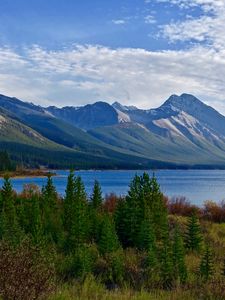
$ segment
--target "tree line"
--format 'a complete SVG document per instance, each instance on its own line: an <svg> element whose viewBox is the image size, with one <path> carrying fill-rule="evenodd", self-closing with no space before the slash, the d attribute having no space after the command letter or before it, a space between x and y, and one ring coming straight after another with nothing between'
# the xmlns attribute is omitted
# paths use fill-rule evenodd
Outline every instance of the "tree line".
<svg viewBox="0 0 225 300"><path fill-rule="evenodd" d="M58 195L51 176L48 176L46 185L39 191L37 187L26 186L21 194L14 193L10 178L5 177L0 194L0 251L5 247L12 253L18 249L30 249L31 252L36 250L34 257L40 256L48 267L42 271L46 274L54 269L56 280L67 281L74 279L84 280L88 274L92 274L98 278L109 288L118 287L126 284L136 289L144 288L151 289L171 289L177 286L185 286L192 275L187 267L186 258L187 253L194 253L200 258L197 270L199 280L205 282L211 278L214 272L212 252L208 242L204 240L197 214L193 210L184 227L169 222L168 210L162 192L155 176L151 177L146 173L140 176L136 175L131 182L127 196L118 199L113 210L108 209L104 201L100 184L95 181L91 197L87 196L81 177L77 176L71 171L68 178L64 199ZM9 295L6 286L15 284L18 280L13 277L14 282L6 283L10 279L9 273L14 272L10 263L6 264L8 254L0 259L0 269L2 264L7 272L0 275L0 295ZM37 299L33 296L27 297L23 294L23 299ZM31 264L26 268L30 269L35 268L35 264ZM48 281L53 278L52 272L50 277L44 277ZM20 263L18 258L15 264ZM30 274L36 274L33 270ZM20 299L18 295L15 299Z"/></svg>

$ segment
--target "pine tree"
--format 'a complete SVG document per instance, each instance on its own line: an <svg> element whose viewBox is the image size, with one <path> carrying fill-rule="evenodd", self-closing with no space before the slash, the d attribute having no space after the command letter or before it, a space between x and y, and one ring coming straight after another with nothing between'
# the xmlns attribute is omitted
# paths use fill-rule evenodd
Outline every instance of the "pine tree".
<svg viewBox="0 0 225 300"><path fill-rule="evenodd" d="M2 199L2 205L1 222L1 230L0 228L1 236L2 238L9 241L10 242L15 245L19 243L20 239L22 236L22 231L19 225L16 213L16 210L14 200L12 185L10 180L9 177L5 177L1 193Z"/></svg>
<svg viewBox="0 0 225 300"><path fill-rule="evenodd" d="M185 263L185 253L183 240L181 235L178 226L176 226L174 234L173 247L173 260L174 274L176 278L178 278L181 283L185 283L185 282L187 278L187 271Z"/></svg>
<svg viewBox="0 0 225 300"><path fill-rule="evenodd" d="M207 244L205 248L205 250L201 260L200 267L200 276L201 276L203 280L207 281L208 280L212 277L213 273L213 265L212 252L208 244Z"/></svg>
<svg viewBox="0 0 225 300"><path fill-rule="evenodd" d="M168 227L168 214L166 206L163 199L163 194L161 193L160 186L158 183L154 174L152 178L150 178L148 174L146 173L145 172L141 178L142 191L143 197L143 206L144 208L143 217L148 217L150 216L152 220L152 224L154 225L154 230L158 241L164 238L164 236L167 236L168 232L167 233Z"/></svg>
<svg viewBox="0 0 225 300"><path fill-rule="evenodd" d="M142 221L141 225L140 230L138 237L138 245L140 249L145 250L155 249L156 248L155 241L155 235L153 225L150 219L151 218L146 218Z"/></svg>
<svg viewBox="0 0 225 300"><path fill-rule="evenodd" d="M71 228L72 224L72 211L74 202L75 194L75 181L74 174L73 170L71 170L67 180L67 185L65 193L65 198L63 203L64 205L64 226L67 231Z"/></svg>
<svg viewBox="0 0 225 300"><path fill-rule="evenodd" d="M89 221L88 206L85 189L82 181L80 177L77 177L74 182L74 194L69 207L71 208L69 216L71 216L71 219L67 221L70 225L67 229L68 236L67 241L67 245L70 250L74 250L75 248L80 246L84 244L87 240L89 235L90 225Z"/></svg>
<svg viewBox="0 0 225 300"><path fill-rule="evenodd" d="M150 183L151 185L151 200L149 204L151 209L152 219L153 223L155 227L155 233L158 240L163 240L161 239L167 238L169 229L168 224L168 214L166 206L163 200L163 195L161 192L160 187L157 181L155 176L153 174L153 176Z"/></svg>
<svg viewBox="0 0 225 300"><path fill-rule="evenodd" d="M121 244L125 247L127 246L127 239L128 241L126 226L126 213L127 209L126 207L127 203L126 203L125 199L122 198L118 201L114 215L115 224L117 235Z"/></svg>
<svg viewBox="0 0 225 300"><path fill-rule="evenodd" d="M174 277L173 270L173 263L172 256L171 245L169 239L169 235L167 239L166 237L163 241L162 248L161 246L160 253L160 259L161 277L163 288L167 289L171 289L173 282Z"/></svg>
<svg viewBox="0 0 225 300"><path fill-rule="evenodd" d="M143 219L143 196L142 191L141 180L140 176L136 175L132 181L130 185L130 190L128 191L128 195L126 198L126 209L124 222L125 235L127 238L127 246L137 246L138 242L138 236L140 229L141 223Z"/></svg>
<svg viewBox="0 0 225 300"><path fill-rule="evenodd" d="M48 175L46 185L43 187L42 192L42 211L43 229L45 234L48 239L53 239L54 242L57 243L61 242L62 234L62 224L61 215L59 209L58 198L56 190L54 185L52 179L51 175Z"/></svg>
<svg viewBox="0 0 225 300"><path fill-rule="evenodd" d="M32 240L35 245L43 245L44 241L45 242L43 226L41 218L40 202L38 197L35 194L32 198L31 213L30 231L32 236Z"/></svg>
<svg viewBox="0 0 225 300"><path fill-rule="evenodd" d="M44 186L42 190L43 200L44 201L43 205L51 209L55 209L56 205L57 197L57 193L54 185L53 184L52 176L49 173L47 177L47 182L45 186Z"/></svg>
<svg viewBox="0 0 225 300"><path fill-rule="evenodd" d="M118 237L117 237L114 224L109 215L106 215L103 220L101 227L100 239L99 240L98 245L100 253L104 255L105 254L110 253L118 249L119 247Z"/></svg>
<svg viewBox="0 0 225 300"><path fill-rule="evenodd" d="M193 213L189 219L187 228L186 243L187 248L192 251L199 251L201 247L202 237L200 225L196 213Z"/></svg>
<svg viewBox="0 0 225 300"><path fill-rule="evenodd" d="M98 181L96 179L95 181L92 195L90 201L91 199L91 206L95 209L97 210L101 208L103 200L102 195L101 187Z"/></svg>
<svg viewBox="0 0 225 300"><path fill-rule="evenodd" d="M90 232L91 240L94 240L92 241L97 242L99 238L100 227L102 220L102 205L103 201L101 187L97 180L95 181L92 194L90 200L89 210L90 222Z"/></svg>

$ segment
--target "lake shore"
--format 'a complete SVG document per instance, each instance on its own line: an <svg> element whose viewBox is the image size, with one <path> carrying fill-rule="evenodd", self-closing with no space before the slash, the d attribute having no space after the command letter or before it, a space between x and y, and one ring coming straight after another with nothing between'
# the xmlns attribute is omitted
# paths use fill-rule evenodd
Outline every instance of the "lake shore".
<svg viewBox="0 0 225 300"><path fill-rule="evenodd" d="M48 170L32 169L21 169L23 170L9 171L4 171L0 172L0 178L5 178L3 177L7 176L11 178L18 178L35 177L43 178L46 177L49 173L51 176L55 176L57 175L55 171Z"/></svg>

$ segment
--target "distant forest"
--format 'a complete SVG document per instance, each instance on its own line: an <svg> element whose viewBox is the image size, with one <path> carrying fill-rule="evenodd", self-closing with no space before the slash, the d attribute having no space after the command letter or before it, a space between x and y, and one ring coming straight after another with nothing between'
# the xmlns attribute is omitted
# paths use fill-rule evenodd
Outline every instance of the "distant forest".
<svg viewBox="0 0 225 300"><path fill-rule="evenodd" d="M0 171L9 171L14 170L15 167L9 156L8 152L4 151L0 151Z"/></svg>

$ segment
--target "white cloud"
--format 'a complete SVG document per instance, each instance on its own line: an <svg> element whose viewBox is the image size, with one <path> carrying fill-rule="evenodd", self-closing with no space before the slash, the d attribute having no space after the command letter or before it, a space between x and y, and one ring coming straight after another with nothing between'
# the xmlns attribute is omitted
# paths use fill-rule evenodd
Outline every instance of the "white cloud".
<svg viewBox="0 0 225 300"><path fill-rule="evenodd" d="M146 24L155 24L157 22L154 16L152 15L147 15L147 17L146 15L144 19Z"/></svg>
<svg viewBox="0 0 225 300"><path fill-rule="evenodd" d="M122 48L114 49L98 46L82 46L78 45L73 48L54 51L49 51L36 46L18 51L11 49L0 48L0 93L14 96L43 105L80 105L100 100L112 101L117 100L125 104L131 104L146 108L155 107L161 104L170 94L175 93L179 94L185 92L193 93L225 113L224 97L225 93L225 51L198 46L188 50L176 51L149 51L141 49Z"/></svg>
<svg viewBox="0 0 225 300"><path fill-rule="evenodd" d="M169 24L166 24L163 28L163 36L167 38L172 42L183 41L189 41L200 42L215 49L224 49L225 45L225 1L223 0L174 0L170 1L164 0L157 0L163 2L169 2L175 5L181 6L179 7L183 9L194 7L198 7L202 9L202 13L199 17L191 18L189 16L183 21L174 21Z"/></svg>
<svg viewBox="0 0 225 300"><path fill-rule="evenodd" d="M115 19L117 20L112 20L112 23L116 25L121 25L126 24L126 20L122 19Z"/></svg>

